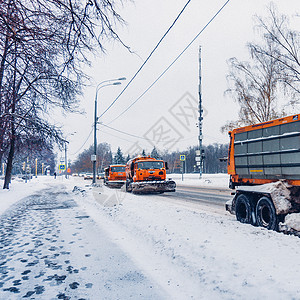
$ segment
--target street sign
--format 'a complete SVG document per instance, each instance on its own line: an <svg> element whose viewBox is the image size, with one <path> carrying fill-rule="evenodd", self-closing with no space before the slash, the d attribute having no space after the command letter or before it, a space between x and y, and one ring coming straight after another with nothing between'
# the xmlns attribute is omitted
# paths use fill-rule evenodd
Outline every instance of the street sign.
<svg viewBox="0 0 300 300"><path fill-rule="evenodd" d="M195 160L196 162L200 162L200 157L197 157L196 155Z"/></svg>
<svg viewBox="0 0 300 300"><path fill-rule="evenodd" d="M196 165L199 166L201 165L200 161L198 162L197 160Z"/></svg>
<svg viewBox="0 0 300 300"><path fill-rule="evenodd" d="M196 156L200 156L200 150L196 150L195 152Z"/></svg>
<svg viewBox="0 0 300 300"><path fill-rule="evenodd" d="M186 156L184 155L180 155L180 161L185 161L186 160Z"/></svg>
<svg viewBox="0 0 300 300"><path fill-rule="evenodd" d="M59 170L65 170L66 168L65 164L60 164L59 166Z"/></svg>
<svg viewBox="0 0 300 300"><path fill-rule="evenodd" d="M91 155L91 161L96 161L96 155Z"/></svg>

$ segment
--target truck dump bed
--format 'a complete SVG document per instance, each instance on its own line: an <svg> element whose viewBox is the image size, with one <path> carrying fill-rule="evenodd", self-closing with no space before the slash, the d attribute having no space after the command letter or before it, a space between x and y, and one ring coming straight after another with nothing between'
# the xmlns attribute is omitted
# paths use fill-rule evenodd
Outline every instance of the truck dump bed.
<svg viewBox="0 0 300 300"><path fill-rule="evenodd" d="M291 116L258 124L235 129L229 133L231 138L230 141L228 165L228 172L231 176L231 187L239 185L264 184L282 179L286 179L291 185L296 185L300 186L300 114Z"/></svg>

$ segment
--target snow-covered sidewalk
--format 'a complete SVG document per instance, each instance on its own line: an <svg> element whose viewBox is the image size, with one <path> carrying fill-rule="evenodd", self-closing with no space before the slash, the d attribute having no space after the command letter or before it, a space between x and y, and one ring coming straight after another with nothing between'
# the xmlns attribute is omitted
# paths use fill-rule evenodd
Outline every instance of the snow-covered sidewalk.
<svg viewBox="0 0 300 300"><path fill-rule="evenodd" d="M128 254L118 247L107 233L92 220L89 215L85 214L72 198L72 193L66 191L65 184L49 182L48 187L17 202L2 214L0 218L0 299L121 299L166 299L165 295L158 285L145 275L143 270L139 269Z"/></svg>
<svg viewBox="0 0 300 300"><path fill-rule="evenodd" d="M129 276L133 283L139 284L136 292L140 292L141 296L135 299L148 299L149 283L153 286L154 299L300 299L300 239L294 236L290 236L239 223L230 215L221 215L198 208L196 204L184 205L179 202L167 201L165 195L132 195L120 190L103 187L93 188L81 179L72 179L60 182L66 187L66 196L76 202L81 215L88 216L91 232L104 232L112 245L132 261L136 268L136 276ZM74 240L74 233L71 229L64 232L64 239L70 241ZM118 275L114 281L109 282L110 288L119 289ZM89 258L95 266L100 262L93 260L97 252L93 250L93 255ZM141 278L147 279L147 285L139 285ZM109 262L109 255L101 255L101 259ZM96 239L98 235L92 235L90 247L94 247L92 239ZM29 185L22 184L24 189L32 189ZM76 193L72 191L75 185L79 187ZM76 261L76 267L80 269L80 261ZM93 267L90 263L90 272L84 274L91 274ZM72 298L76 299L76 292L73 291ZM13 189L5 195L13 195ZM128 294L121 299L129 299ZM227 183L225 178L222 188ZM88 284L93 279L87 278ZM209 181L214 182L213 175ZM112 273L115 266L111 265ZM0 200L4 192L0 193ZM97 273L93 280L97 278Z"/></svg>

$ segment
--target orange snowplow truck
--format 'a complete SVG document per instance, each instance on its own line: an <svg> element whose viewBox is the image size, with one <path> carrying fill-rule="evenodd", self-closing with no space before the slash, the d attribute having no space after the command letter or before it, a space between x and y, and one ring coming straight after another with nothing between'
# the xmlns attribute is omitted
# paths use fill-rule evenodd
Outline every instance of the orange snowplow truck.
<svg viewBox="0 0 300 300"><path fill-rule="evenodd" d="M105 174L104 175L104 184L110 187L115 187L119 188L123 186L125 184L126 180L125 165L110 165L110 166L104 169Z"/></svg>
<svg viewBox="0 0 300 300"><path fill-rule="evenodd" d="M300 114L290 116L257 124L235 129L229 133L230 137L230 142L228 156L228 174L230 174L230 182L229 187L236 190L234 198L226 203L226 209L230 212L236 215L237 220L259 226L274 230L278 229L279 222L284 223L284 219L288 214L300 212Z"/></svg>
<svg viewBox="0 0 300 300"><path fill-rule="evenodd" d="M128 161L126 165L126 191L136 193L145 193L156 192L160 193L169 192L174 192L176 187L176 183L172 180L166 180L166 171L168 168L167 163L161 160L158 160L149 156L147 157L143 156L139 156Z"/></svg>

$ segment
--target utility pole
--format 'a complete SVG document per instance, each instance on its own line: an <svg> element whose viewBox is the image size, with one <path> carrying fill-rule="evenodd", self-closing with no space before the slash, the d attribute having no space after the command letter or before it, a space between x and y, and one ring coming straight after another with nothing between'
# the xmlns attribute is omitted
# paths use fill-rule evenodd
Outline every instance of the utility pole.
<svg viewBox="0 0 300 300"><path fill-rule="evenodd" d="M93 164L93 184L96 184L96 179L97 171L96 173L97 155L97 120L98 122L97 113L97 96L99 84L96 89L95 99L94 104L94 152L92 156L91 155L91 160Z"/></svg>
<svg viewBox="0 0 300 300"><path fill-rule="evenodd" d="M29 161L28 157L27 157L25 165L25 183L27 183L28 177L28 165Z"/></svg>
<svg viewBox="0 0 300 300"><path fill-rule="evenodd" d="M67 145L68 141L65 141L65 178L67 179L68 178L67 173L68 166L67 157Z"/></svg>
<svg viewBox="0 0 300 300"><path fill-rule="evenodd" d="M119 81L123 80L127 80L125 79L127 78L123 77L121 78L120 78L108 80L103 81L98 84L96 88L95 98L94 105L94 153L95 154L91 155L91 160L93 163L93 184L96 184L96 172L97 154L97 123L99 118L97 116L97 97L98 91L102 88L109 86L119 85L122 83Z"/></svg>
<svg viewBox="0 0 300 300"><path fill-rule="evenodd" d="M200 178L202 178L203 159L202 150L202 138L203 140L202 129L203 112L202 105L202 85L201 87L202 82L201 58L201 46L199 46L199 116L198 120L199 134L198 138L199 140L199 153L200 151L199 172Z"/></svg>

